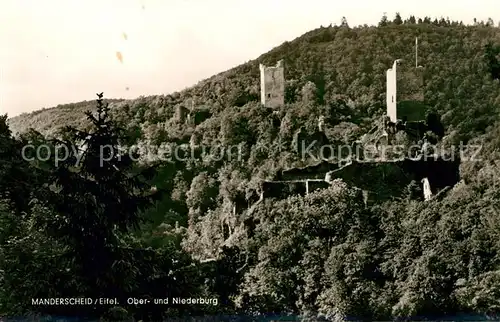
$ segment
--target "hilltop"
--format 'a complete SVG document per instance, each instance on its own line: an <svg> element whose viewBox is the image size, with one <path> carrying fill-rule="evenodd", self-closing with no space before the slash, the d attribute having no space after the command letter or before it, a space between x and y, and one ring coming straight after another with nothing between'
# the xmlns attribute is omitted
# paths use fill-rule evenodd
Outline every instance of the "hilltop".
<svg viewBox="0 0 500 322"><path fill-rule="evenodd" d="M384 16L378 26L349 26L346 20L339 26L321 27L283 44L253 60L214 76L180 92L127 100L109 100L113 117L126 128L135 144L155 150L162 143L198 153L200 146L208 147L212 157L220 147L240 146L241 159L218 159L205 156L161 162L151 182L161 193L161 198L142 213L149 221L124 242L131 247L150 247L160 254L184 254L196 260L215 259L212 275L200 267L198 274L206 279L201 287L184 268L176 268L182 278L179 283L162 276L157 284L135 270L131 276L143 282L126 286L152 297L164 296L159 286L148 290L144 285L159 285L166 280L178 287L220 297L224 312L252 314L270 312L324 316L330 319L352 316L369 320L461 312L498 313L500 269L500 212L500 163L500 30L490 22L469 26L449 20L411 17L403 21L398 14L392 22ZM366 205L361 190L337 179L328 187L305 196L293 195L283 199L257 200L262 181L275 178L281 170L305 167L313 161L301 159L296 150L297 137L317 138L338 146L351 144L379 124L386 111L386 71L397 58L413 63L415 37L419 40L419 64L424 67L425 104L440 117L445 129L443 144L480 146L478 161L460 160L460 183L426 203L413 193L419 184L411 181L398 197ZM13 132L24 132L31 127L47 136L54 136L66 125L87 128L91 126L82 111L94 108L94 101L56 107L12 118L9 123ZM275 110L265 108L260 104L259 63L271 66L282 59L285 67L285 105ZM368 184L388 190L385 173L371 177ZM170 264L151 261L153 267L169 276ZM324 136L318 136L318 120L324 116ZM39 294L58 294L56 286L50 286ZM119 294L130 292L115 285ZM19 290L16 298L29 298ZM239 210L241 204L250 207L244 212ZM398 171L391 178L406 176Z"/></svg>
<svg viewBox="0 0 500 322"><path fill-rule="evenodd" d="M299 100L300 92L307 81L312 81L317 87L317 98L319 105L328 105L340 98L359 109L362 116L370 118L379 113L384 104L385 86L385 72L396 58L414 62L414 38L420 37L420 64L425 67L426 102L443 116L444 122L451 133L458 129L465 118L474 119L472 127L483 128L492 123L487 119L488 109L499 102L494 81L481 79L488 74L486 62L483 56L487 43L499 41L498 28L483 25L465 26L455 22L435 20L435 23L412 24L408 22L398 25L391 23L383 28L371 27L352 28L348 26L322 27L307 33L290 42L286 42L256 59L202 81L196 85L183 91L170 94L146 97L121 102L117 107L120 118L131 120L140 124L150 123L149 127L166 122L174 113L175 107L179 105L209 108L214 113L219 113L227 108L259 101L259 62L270 66L280 59L284 59L287 84L287 103L291 104ZM31 127L44 132L72 122L78 125L81 111L92 106L92 102L81 102L33 112L12 118L10 123L15 133ZM473 108L479 104L484 105L479 109ZM285 113L291 107L284 107Z"/></svg>

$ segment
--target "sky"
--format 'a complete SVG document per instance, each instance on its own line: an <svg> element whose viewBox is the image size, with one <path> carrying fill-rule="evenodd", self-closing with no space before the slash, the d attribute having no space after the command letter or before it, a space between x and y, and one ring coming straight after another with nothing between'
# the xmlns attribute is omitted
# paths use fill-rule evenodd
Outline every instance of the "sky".
<svg viewBox="0 0 500 322"><path fill-rule="evenodd" d="M497 24L500 19L500 0L461 0L447 1L425 0L351 0L347 1L319 0L116 0L1 0L0 19L0 113L12 116L55 105L95 99L95 93L104 92L105 98L135 98L142 95L168 94L195 84L199 81L255 58L286 41L291 40L310 30L331 24L339 24L344 15L350 25L377 24L385 11L391 20L398 11L404 19L412 14L418 17L443 17L470 23L475 19L486 21L490 16Z"/></svg>

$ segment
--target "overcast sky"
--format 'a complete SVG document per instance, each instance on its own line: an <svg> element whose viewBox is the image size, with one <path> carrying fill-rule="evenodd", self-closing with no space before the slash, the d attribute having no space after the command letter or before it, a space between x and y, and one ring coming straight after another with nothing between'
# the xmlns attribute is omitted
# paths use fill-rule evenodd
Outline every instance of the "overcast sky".
<svg viewBox="0 0 500 322"><path fill-rule="evenodd" d="M10 116L60 104L94 99L96 92L104 91L105 98L133 98L141 95L164 94L190 86L202 79L255 58L287 40L291 40L314 28L340 22L343 15L351 26L362 24L376 24L385 11L391 20L398 10L404 18L412 14L416 16L448 17L470 23L475 18L486 21L489 16L497 23L500 19L500 0L461 0L447 1L425 0L351 0L347 1L325 0L298 1L294 0L58 0L0 0L0 112ZM117 52L121 53L122 62L118 57Z"/></svg>

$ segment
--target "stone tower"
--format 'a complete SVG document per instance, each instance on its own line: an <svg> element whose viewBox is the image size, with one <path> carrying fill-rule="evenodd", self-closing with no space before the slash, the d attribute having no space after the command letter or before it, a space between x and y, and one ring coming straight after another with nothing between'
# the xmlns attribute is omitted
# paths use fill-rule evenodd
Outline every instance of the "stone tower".
<svg viewBox="0 0 500 322"><path fill-rule="evenodd" d="M283 60L279 60L277 65L272 67L268 67L262 64L259 65L260 70L261 90L261 102L265 107L274 108L284 105L284 89L285 85Z"/></svg>
<svg viewBox="0 0 500 322"><path fill-rule="evenodd" d="M184 123L189 112L189 110L185 107L181 105L180 105L176 107L175 112L175 120L180 123Z"/></svg>
<svg viewBox="0 0 500 322"><path fill-rule="evenodd" d="M396 123L397 120L418 121L424 120L426 109L423 103L424 99L423 66L413 67L406 65L399 59L394 62L392 68L387 70L387 93L386 97L387 107L387 115L392 123Z"/></svg>

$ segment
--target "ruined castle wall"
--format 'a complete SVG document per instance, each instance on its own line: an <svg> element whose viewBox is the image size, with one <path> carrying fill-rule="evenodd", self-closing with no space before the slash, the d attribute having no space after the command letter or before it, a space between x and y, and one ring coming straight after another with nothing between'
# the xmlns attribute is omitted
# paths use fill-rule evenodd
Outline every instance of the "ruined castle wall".
<svg viewBox="0 0 500 322"><path fill-rule="evenodd" d="M308 184L308 193L311 193L317 190L325 189L329 187L330 185L330 184L324 181L310 181L306 184Z"/></svg>
<svg viewBox="0 0 500 322"><path fill-rule="evenodd" d="M422 67L417 68L400 62L395 62L392 68L387 71L386 95L387 113L391 121L395 123L398 119L400 120L405 119L409 121L415 121L424 120L426 111L424 104L424 71Z"/></svg>
<svg viewBox="0 0 500 322"><path fill-rule="evenodd" d="M303 182L263 182L262 186L263 194L264 198L273 198L284 199L291 195L305 195L307 190L306 183L305 181Z"/></svg>
<svg viewBox="0 0 500 322"><path fill-rule="evenodd" d="M423 69L422 67L416 68L414 66L410 67L404 65L400 66L397 75L397 90L398 94L397 101L397 108L398 118L402 120L404 116L409 121L416 121L425 120L426 109L423 103L424 101L424 88Z"/></svg>
<svg viewBox="0 0 500 322"><path fill-rule="evenodd" d="M396 123L397 119L397 108L396 110L397 102L397 85L396 72L397 64L395 63L392 68L387 70L387 76L386 74L387 81L386 86L387 94L386 92L387 115L390 118L391 122Z"/></svg>
<svg viewBox="0 0 500 322"><path fill-rule="evenodd" d="M423 67L416 68L405 65L400 65L398 69L397 77L398 95L398 101L405 101L409 100L414 101L424 101L424 91L423 84L424 86L423 75Z"/></svg>
<svg viewBox="0 0 500 322"><path fill-rule="evenodd" d="M284 70L283 62L281 59L276 66L270 67L260 64L261 92L261 102L265 107L274 108L284 105L284 90L285 85Z"/></svg>
<svg viewBox="0 0 500 322"><path fill-rule="evenodd" d="M402 166L404 162L394 162L386 163L382 162L378 163L354 163L338 171L331 173L332 179L337 178L343 179L347 183L363 190L368 191L379 199L387 199L395 196L399 196L403 190L403 188L409 184L413 178L412 174L404 171Z"/></svg>

